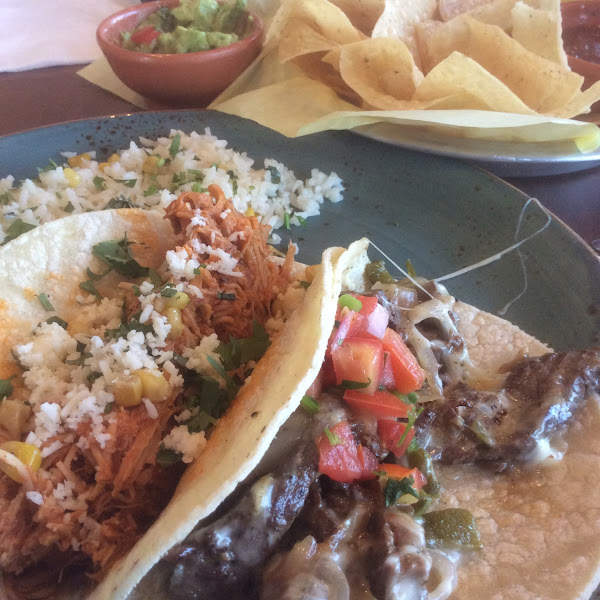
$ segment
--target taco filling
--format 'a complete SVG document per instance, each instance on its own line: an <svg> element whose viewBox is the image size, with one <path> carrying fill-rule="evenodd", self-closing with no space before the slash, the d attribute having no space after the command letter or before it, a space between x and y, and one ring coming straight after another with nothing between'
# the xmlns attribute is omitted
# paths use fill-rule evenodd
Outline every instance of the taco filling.
<svg viewBox="0 0 600 600"><path fill-rule="evenodd" d="M513 349L482 357L464 336L473 323L470 307L455 301L442 286L419 279L394 281L379 263L370 263L365 271L371 278L366 290L343 292L339 298L336 319L319 376L280 431L259 466L213 516L199 523L191 534L156 565L132 596L191 600L214 598L277 600L370 598L380 600L445 599L456 589L461 564L482 552L483 542L473 513L459 505L442 502L444 489L435 472L446 464L471 464L494 477L539 468L541 462L559 462L565 449L562 434L587 397L600 391L600 349L555 353L529 336L518 357ZM490 315L489 328L498 328L501 340L505 323Z"/></svg>
<svg viewBox="0 0 600 600"><path fill-rule="evenodd" d="M209 194L185 193L168 207L166 216L174 230L173 243L162 265L153 270L145 260L149 247L125 238L95 244L86 280L73 283L76 309L69 314L56 314L50 294L34 289L33 300L41 302L50 317L35 328L28 339L12 347L15 374L0 382L0 570L20 576L15 589L39 592L41 570L55 580L64 569L74 566L100 580L109 568L135 544L170 500L185 466L202 453L210 433L279 330L283 319L305 292L293 276L293 246L284 258L276 258L266 242L271 228L237 212L218 186L210 186Z"/></svg>

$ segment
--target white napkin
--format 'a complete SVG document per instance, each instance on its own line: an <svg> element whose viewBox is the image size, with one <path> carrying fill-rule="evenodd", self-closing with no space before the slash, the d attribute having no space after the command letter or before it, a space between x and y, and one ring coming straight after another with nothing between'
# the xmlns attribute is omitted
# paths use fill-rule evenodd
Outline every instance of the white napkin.
<svg viewBox="0 0 600 600"><path fill-rule="evenodd" d="M102 54L96 42L96 29L102 20L113 13L140 2L137 0L0 0L2 17L0 19L0 72L19 71L50 66L86 63L94 60Z"/></svg>

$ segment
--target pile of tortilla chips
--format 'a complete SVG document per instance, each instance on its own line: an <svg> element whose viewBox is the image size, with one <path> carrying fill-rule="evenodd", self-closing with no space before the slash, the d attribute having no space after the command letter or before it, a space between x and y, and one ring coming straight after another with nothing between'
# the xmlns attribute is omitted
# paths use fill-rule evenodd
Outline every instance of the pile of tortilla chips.
<svg viewBox="0 0 600 600"><path fill-rule="evenodd" d="M583 78L569 69L562 43L560 0L283 0L268 29L264 50L249 70L214 102L211 108L244 116L292 136L325 129L341 129L380 121L451 128L456 135L518 141L546 141L578 138L580 149L595 149L600 143L597 127L571 118L589 112L592 104L600 99L600 81L582 92Z"/></svg>

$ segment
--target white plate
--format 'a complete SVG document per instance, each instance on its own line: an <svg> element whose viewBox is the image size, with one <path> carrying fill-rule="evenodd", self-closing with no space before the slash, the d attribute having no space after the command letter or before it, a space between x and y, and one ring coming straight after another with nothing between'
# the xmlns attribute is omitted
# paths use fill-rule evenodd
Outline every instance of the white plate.
<svg viewBox="0 0 600 600"><path fill-rule="evenodd" d="M589 153L580 153L573 141L535 143L494 141L448 136L419 127L396 126L389 123L377 123L358 127L352 131L360 135L393 145L426 153L459 158L486 169L502 177L547 176L575 172L591 168L600 165L600 149Z"/></svg>

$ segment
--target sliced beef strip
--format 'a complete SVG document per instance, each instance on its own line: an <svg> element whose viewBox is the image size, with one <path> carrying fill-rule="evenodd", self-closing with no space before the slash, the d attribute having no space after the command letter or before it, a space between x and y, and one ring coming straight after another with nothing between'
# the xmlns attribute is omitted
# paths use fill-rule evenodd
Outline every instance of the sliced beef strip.
<svg viewBox="0 0 600 600"><path fill-rule="evenodd" d="M496 463L511 463L516 460L523 460L536 448L537 441L561 431L589 393L600 392L600 348L588 350L546 354L540 357L525 359L513 365L500 392L480 392L460 382L445 387L443 400L428 403L416 424L417 440L420 446L428 450L435 459L448 463L462 463L480 461L492 461Z"/></svg>
<svg viewBox="0 0 600 600"><path fill-rule="evenodd" d="M234 500L226 503L216 520L201 524L183 542L172 549L165 561L173 564L169 585L169 596L175 600L193 600L223 598L230 600L248 598L254 575L270 555L294 521L304 505L311 483L316 479L318 459L315 438L325 429L346 418L345 408L337 401L331 398L321 401L321 409L310 420L302 408L298 409L282 429L276 440L252 478L258 481L236 494Z"/></svg>

